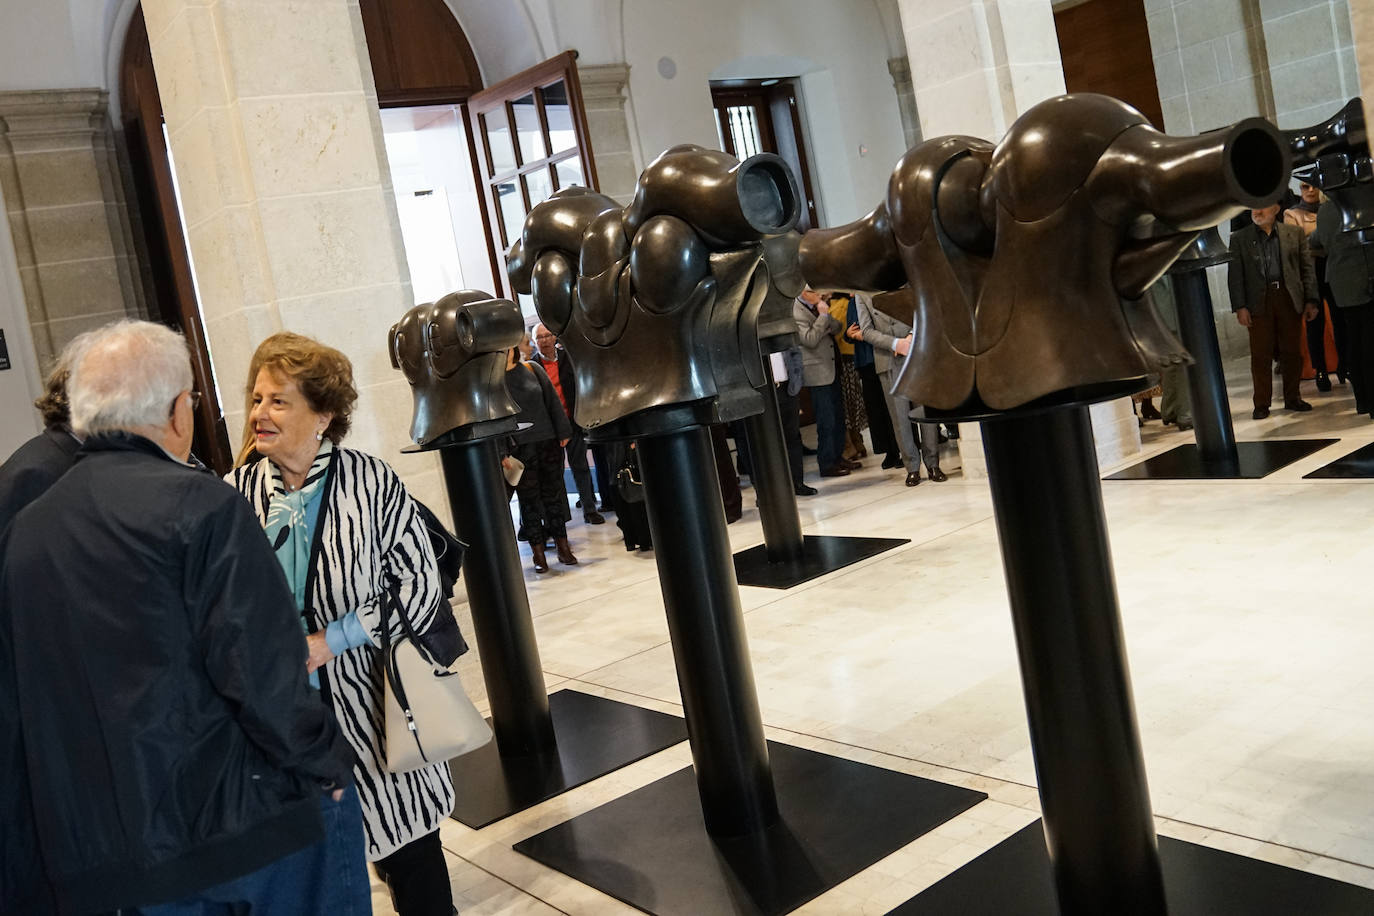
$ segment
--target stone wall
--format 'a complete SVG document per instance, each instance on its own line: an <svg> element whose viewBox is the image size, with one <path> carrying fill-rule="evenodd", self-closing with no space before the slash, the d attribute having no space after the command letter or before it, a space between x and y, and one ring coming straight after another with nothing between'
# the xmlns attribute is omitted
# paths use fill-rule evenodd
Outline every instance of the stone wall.
<svg viewBox="0 0 1374 916"><path fill-rule="evenodd" d="M61 348L78 334L122 317L146 315L144 289L134 248L130 220L107 111L107 93L92 89L0 92L0 179L38 362L45 372Z"/></svg>

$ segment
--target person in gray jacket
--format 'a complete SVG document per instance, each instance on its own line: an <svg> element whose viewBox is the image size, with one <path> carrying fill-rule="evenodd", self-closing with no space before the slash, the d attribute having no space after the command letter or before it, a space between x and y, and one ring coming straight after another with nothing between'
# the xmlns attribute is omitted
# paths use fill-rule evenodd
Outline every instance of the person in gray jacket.
<svg viewBox="0 0 1374 916"><path fill-rule="evenodd" d="M1342 351L1340 362L1348 371L1357 413L1374 417L1374 246L1361 243L1356 232L1342 231L1340 210L1333 202L1321 203L1316 220L1316 227L1310 238L1313 250L1325 256L1326 281L1330 286L1334 305L1344 320L1344 332L1337 339Z"/></svg>
<svg viewBox="0 0 1374 916"><path fill-rule="evenodd" d="M859 294L857 300L858 324L847 329L847 336L870 344L874 348L875 365L883 386L891 419L907 474L905 485L911 488L919 484L921 462L925 463L930 479L936 482L947 481L947 476L939 467L938 424L926 422L920 423L919 445L910 420L913 406L907 398L892 393L896 379L903 366L912 342L912 327L873 307L868 295ZM916 408L917 417L924 417L924 407Z"/></svg>
<svg viewBox="0 0 1374 916"><path fill-rule="evenodd" d="M841 477L850 474L850 468L842 456L846 439L842 398L836 369L837 349L832 335L841 330L841 324L830 315L827 304L817 292L807 286L794 302L793 310L800 340L803 366L802 384L809 389L817 428L817 459L821 477Z"/></svg>

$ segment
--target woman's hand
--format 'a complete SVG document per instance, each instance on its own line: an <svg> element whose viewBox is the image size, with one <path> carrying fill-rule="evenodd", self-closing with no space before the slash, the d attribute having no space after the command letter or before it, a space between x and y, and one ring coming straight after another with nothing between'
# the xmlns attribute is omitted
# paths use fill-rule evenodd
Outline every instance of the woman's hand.
<svg viewBox="0 0 1374 916"><path fill-rule="evenodd" d="M307 661L307 673L313 673L333 659L335 655L328 645L324 631L321 630L307 635L308 656Z"/></svg>
<svg viewBox="0 0 1374 916"><path fill-rule="evenodd" d="M856 341L862 341L862 330L858 324L851 324L846 330L846 336L850 339Z"/></svg>

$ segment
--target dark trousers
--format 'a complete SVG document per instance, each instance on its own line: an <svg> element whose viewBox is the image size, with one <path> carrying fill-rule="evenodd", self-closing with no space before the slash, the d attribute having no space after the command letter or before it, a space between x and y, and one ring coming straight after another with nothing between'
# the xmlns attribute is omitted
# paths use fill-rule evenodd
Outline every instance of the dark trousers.
<svg viewBox="0 0 1374 916"><path fill-rule="evenodd" d="M719 479L721 495L727 521L734 521L742 516L742 497L739 478L731 459L725 426L721 423L711 426L711 432L716 468Z"/></svg>
<svg viewBox="0 0 1374 916"><path fill-rule="evenodd" d="M585 431L574 426L575 431L566 448L567 462L572 473L584 514L597 509L596 494L593 484L587 453L588 448L585 437Z"/></svg>
<svg viewBox="0 0 1374 916"><path fill-rule="evenodd" d="M516 488L521 517L520 538L532 543L543 544L547 538L566 538L566 525L569 515L563 475L563 450L555 439L537 442L517 444L513 455L526 466Z"/></svg>
<svg viewBox="0 0 1374 916"><path fill-rule="evenodd" d="M605 446L601 445L591 445L591 452L594 464L594 473L597 491L600 496L603 507L607 504L613 484L612 478L617 468L607 458Z"/></svg>
<svg viewBox="0 0 1374 916"><path fill-rule="evenodd" d="M1345 332L1342 336L1343 349L1341 358L1348 375L1355 399L1357 412L1369 414L1374 418L1374 302L1362 305L1335 309L1343 314Z"/></svg>
<svg viewBox="0 0 1374 916"><path fill-rule="evenodd" d="M838 376L831 384L809 387L817 431L817 459L819 470L825 472L837 467L842 457L846 438L841 388Z"/></svg>
<svg viewBox="0 0 1374 916"><path fill-rule="evenodd" d="M886 395L875 367L872 363L862 366L855 365L860 378L872 445L875 453L883 453L889 458L898 458L900 454L887 406Z"/></svg>
<svg viewBox="0 0 1374 916"><path fill-rule="evenodd" d="M1251 369L1254 392L1253 402L1256 408L1270 407L1273 392L1272 367L1274 359L1278 359L1281 371L1284 403L1290 406L1301 399L1299 390L1302 364L1300 346L1303 318L1295 309L1291 298L1286 289L1280 285L1266 291L1264 306L1260 314L1251 313L1252 323L1248 330L1251 354Z"/></svg>
<svg viewBox="0 0 1374 916"><path fill-rule="evenodd" d="M452 893L438 830L405 845L390 855L375 862L374 866L391 891L395 908L400 916L451 916L453 909Z"/></svg>

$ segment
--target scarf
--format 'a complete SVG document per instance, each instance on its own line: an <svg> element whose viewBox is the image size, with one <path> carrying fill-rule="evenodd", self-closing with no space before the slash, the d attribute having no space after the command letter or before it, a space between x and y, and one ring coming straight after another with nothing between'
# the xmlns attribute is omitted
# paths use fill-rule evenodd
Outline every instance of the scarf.
<svg viewBox="0 0 1374 916"><path fill-rule="evenodd" d="M305 595L315 523L318 517L319 503L334 448L333 443L326 439L322 443L301 487L294 491L287 491L279 467L271 463L273 490L269 500L268 512L264 530L291 587L299 610L304 610Z"/></svg>

